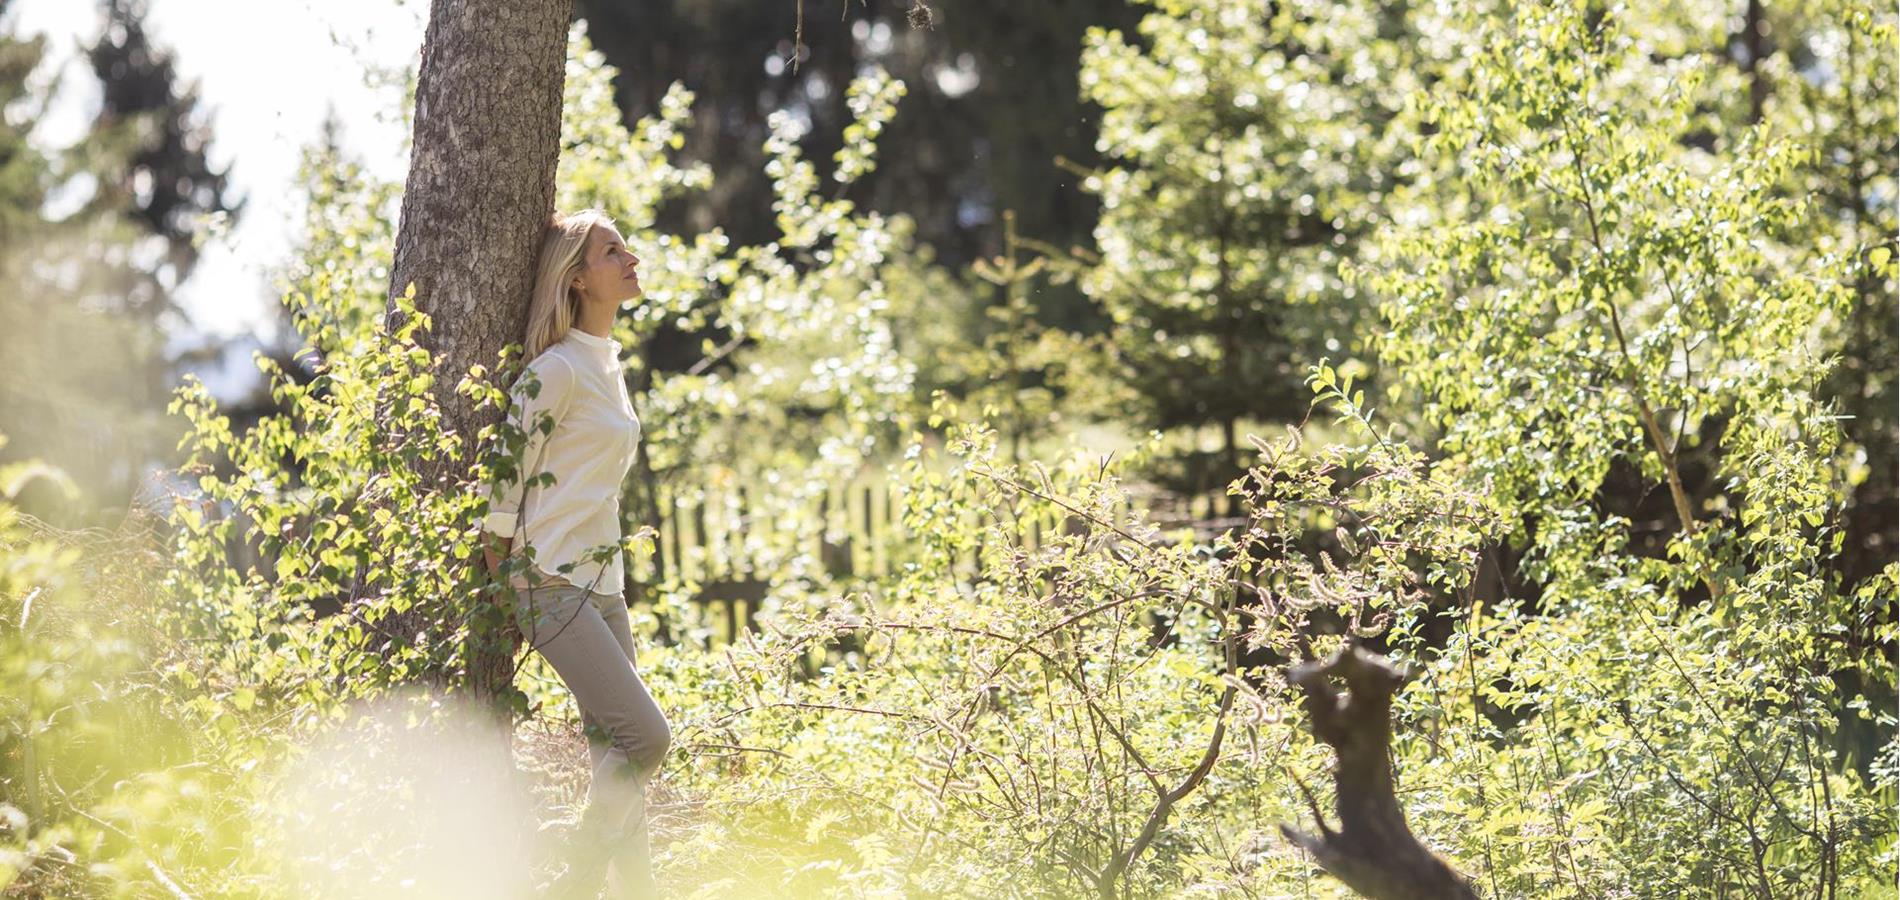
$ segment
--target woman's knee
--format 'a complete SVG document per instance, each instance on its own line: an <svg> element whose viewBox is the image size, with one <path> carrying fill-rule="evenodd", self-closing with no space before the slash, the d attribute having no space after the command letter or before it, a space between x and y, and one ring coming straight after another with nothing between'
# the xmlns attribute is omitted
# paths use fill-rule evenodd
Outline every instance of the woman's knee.
<svg viewBox="0 0 1900 900"><path fill-rule="evenodd" d="M664 716L656 714L649 726L642 754L636 758L636 763L645 771L657 770L663 763L672 745L672 736L670 724Z"/></svg>
<svg viewBox="0 0 1900 900"><path fill-rule="evenodd" d="M650 772L659 768L670 749L672 741L670 724L656 709L651 716L633 717L615 727L613 731L616 746L627 756L629 762L640 772Z"/></svg>

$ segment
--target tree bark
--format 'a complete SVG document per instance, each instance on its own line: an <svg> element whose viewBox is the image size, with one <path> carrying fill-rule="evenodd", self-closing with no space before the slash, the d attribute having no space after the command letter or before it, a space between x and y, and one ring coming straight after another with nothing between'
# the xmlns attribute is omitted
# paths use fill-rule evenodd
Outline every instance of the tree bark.
<svg viewBox="0 0 1900 900"><path fill-rule="evenodd" d="M434 390L443 429L460 437L468 453L479 430L500 416L500 410L481 410L453 389L472 365L493 367L504 345L522 340L537 254L553 205L571 0L433 0L424 42L415 107L411 162L405 185L390 289L389 314L397 317L397 301L413 285L416 309L430 317L432 325L421 341L433 354L438 371ZM512 654L505 639L474 647L465 677L478 696L504 692L512 678ZM424 629L449 634L459 623L425 621L432 612L418 608L392 622L393 630L410 640ZM470 463L467 456L419 462L425 481L446 486ZM431 610L459 610L467 604L443 602Z"/></svg>
<svg viewBox="0 0 1900 900"><path fill-rule="evenodd" d="M522 337L538 248L553 205L570 0L434 0L424 42L415 111L412 155L403 198L391 288L391 304L413 282L419 310L433 317L433 329L424 340L449 378L439 391L445 427L468 437L485 424L468 401L455 395L453 385L471 364L492 366L501 347Z"/></svg>
<svg viewBox="0 0 1900 900"><path fill-rule="evenodd" d="M1391 699L1407 676L1385 658L1350 645L1323 662L1309 662L1289 669L1288 681L1306 692L1305 705L1314 734L1335 750L1335 809L1340 825L1335 831L1314 808L1318 836L1284 824L1280 828L1286 837L1312 854L1321 866L1359 894L1378 900L1477 900L1467 880L1414 838L1396 799L1390 765ZM1347 690L1342 694L1332 684L1334 676L1344 680Z"/></svg>

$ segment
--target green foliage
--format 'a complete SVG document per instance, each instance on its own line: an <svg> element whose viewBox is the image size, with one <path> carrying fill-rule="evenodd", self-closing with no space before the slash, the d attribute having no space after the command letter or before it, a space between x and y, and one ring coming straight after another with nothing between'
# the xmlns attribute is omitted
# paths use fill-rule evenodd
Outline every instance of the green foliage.
<svg viewBox="0 0 1900 900"><path fill-rule="evenodd" d="M159 624L165 608L151 587L162 564L153 533L129 526L115 533L56 534L23 515L12 501L30 481L65 482L60 471L32 462L0 467L0 890L19 896L145 896L166 892L240 891L253 866L242 850L248 842L246 774L236 762L264 748L248 739L230 693L199 696L172 678L181 671Z"/></svg>
<svg viewBox="0 0 1900 900"><path fill-rule="evenodd" d="M457 604L462 614L443 616L444 621L465 621L482 595L472 566L478 498L470 490L443 490L414 474L418 460L468 457L459 437L439 429L429 354L415 342L428 317L419 315L390 333L377 321L368 339L335 331L320 310L326 296L291 295L292 302L313 304L298 318L301 331L325 352L312 380L300 385L262 360L284 414L266 418L244 434L234 434L200 384L188 381L172 408L190 423L185 471L197 474L200 499L180 502L173 515L181 534L172 588L190 616L186 626L213 645L209 675L238 679L257 690L258 702L321 714L337 702L422 676L459 669L464 644L457 633L402 634L388 620L419 604ZM319 618L319 604L343 614ZM254 548L254 554L231 554L232 547Z"/></svg>
<svg viewBox="0 0 1900 900"><path fill-rule="evenodd" d="M1819 392L1841 415L1849 496L1841 517L1845 539L1840 565L1846 578L1861 580L1897 555L1895 536L1900 419L1900 336L1891 325L1900 315L1900 286L1892 260L1900 224L1893 199L1900 190L1890 162L1900 150L1900 86L1895 77L1895 22L1885 9L1870 4L1843 2L1775 12L1767 21L1784 52L1765 56L1759 69L1769 95L1764 105L1764 123L1782 133L1798 136L1810 149L1784 188L1791 196L1808 198L1807 241L1816 251L1860 256L1864 263L1853 270L1849 308L1827 321L1825 346L1837 358Z"/></svg>
<svg viewBox="0 0 1900 900"><path fill-rule="evenodd" d="M1160 428L1251 419L1296 420L1304 407L1299 375L1322 354L1356 353L1357 294L1337 276L1357 237L1378 220L1383 195L1393 187L1393 154L1384 104L1415 84L1389 34L1394 14L1369 3L1276 3L1262 16L1260 4L1229 0L1171 0L1153 3L1134 44L1117 31L1090 30L1083 55L1081 81L1086 97L1104 107L1099 145L1116 165L1083 182L1103 202L1096 237L1101 260L1082 285L1114 317L1118 375L1136 387L1140 423Z"/></svg>
<svg viewBox="0 0 1900 900"><path fill-rule="evenodd" d="M934 292L938 324L947 325L948 335L913 337L907 348L920 358L919 388L954 395L998 425L1013 461L1023 461L1029 445L1057 436L1077 418L1116 419L1130 397L1102 375L1109 361L1101 336L1086 337L1046 324L1038 312L1048 290L1072 284L1088 264L1076 251L1065 252L1041 240L1019 234L1015 211L1003 212L1003 253L970 266L970 287L946 287ZM902 322L904 333L928 322Z"/></svg>
<svg viewBox="0 0 1900 900"><path fill-rule="evenodd" d="M1425 617L1426 584L1460 584L1470 576L1478 543L1498 530L1497 518L1414 452L1360 427L1365 443L1303 450L1298 435L1261 447L1262 461L1236 488L1249 508L1249 527L1208 545L1157 530L1127 498L1118 463L1080 452L1056 466L1004 462L992 427L956 425L944 459L916 444L904 467L905 523L924 545L914 564L867 596L781 609L765 633L710 660L693 651L656 653L647 672L661 694L680 698L677 736L701 764L677 770L673 784L703 799L706 818L670 850L688 882L722 872L716 893L955 893L963 884L1008 885L1011 896L1058 897L1252 889L1305 875L1296 861L1266 852L1273 826L1300 814L1296 779L1315 780L1324 762L1289 709L1274 660L1301 653L1316 621L1341 621L1363 636L1415 628ZM1322 527L1343 542L1329 553L1307 552L1305 535ZM949 563L980 551L982 576L970 580ZM811 677L813 646L842 647ZM1026 537L1037 522L1052 536L1033 546ZM753 862L732 872L732 847ZM937 414L959 422L959 410L946 401ZM1352 422L1361 412L1336 397ZM799 822L805 844L786 835Z"/></svg>
<svg viewBox="0 0 1900 900"><path fill-rule="evenodd" d="M819 3L812 0L759 4L744 0L580 0L573 9L616 74L612 93L624 122L654 114L673 81L692 85L697 95L684 154L718 172L719 189L687 195L661 212L665 230L691 234L719 225L736 243L763 243L774 238L772 177L763 172L772 112L789 110L810 132L802 141L828 177L823 161L844 144L855 117L844 88L867 68L882 67L910 87L909 111L891 122L883 142L899 151L885 155L877 171L857 181L849 194L914 218L917 239L953 270L999 251L1002 211L1016 209L1023 232L1064 247L1087 239L1095 204L1056 168L1055 159L1091 159L1095 113L1076 89L1076 55L1089 25L1132 23L1135 17L1125 0L1074 0L1043 4L979 4L954 13L942 4ZM1045 292L1036 304L1052 326L1077 329L1095 318L1071 286ZM651 52L665 47L691 48L691 52Z"/></svg>
<svg viewBox="0 0 1900 900"><path fill-rule="evenodd" d="M1431 126L1420 156L1441 161L1470 199L1387 241L1381 263L1362 269L1390 326L1380 350L1418 393L1450 459L1464 464L1516 523L1536 595L1506 597L1472 617L1440 663L1445 678L1469 668L1467 696L1437 698L1412 712L1471 725L1445 731L1433 751L1450 754L1445 801L1415 806L1423 817L1462 817L1464 856L1484 859L1495 891L1569 896L1623 887L1647 894L1711 888L1764 896L1856 887L1887 824L1880 800L1834 744L1843 705L1868 702L1832 678L1860 669L1875 697L1891 693L1892 661L1856 648L1859 623L1882 617L1866 600L1886 592L1841 584L1828 565L1840 549L1837 425L1814 391L1829 366L1819 347L1825 321L1846 308L1856 255L1806 247L1799 200L1779 191L1809 153L1767 128L1725 133L1713 152L1687 138L1710 125L1703 101L1727 74L1716 61L1669 52L1670 31L1651 37L1582 4L1522 3L1500 12L1468 12L1442 24L1463 53L1418 111ZM1641 489L1671 497L1661 543L1645 540L1618 494L1616 471L1635 471ZM1541 786L1501 795L1495 780L1506 771Z"/></svg>

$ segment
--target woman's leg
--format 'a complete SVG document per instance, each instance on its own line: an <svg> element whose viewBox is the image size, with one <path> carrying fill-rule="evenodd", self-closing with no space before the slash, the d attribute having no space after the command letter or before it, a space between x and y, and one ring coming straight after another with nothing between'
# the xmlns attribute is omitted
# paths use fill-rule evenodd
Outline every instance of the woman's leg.
<svg viewBox="0 0 1900 900"><path fill-rule="evenodd" d="M597 888L610 854L618 853L630 822L638 820L640 845L644 847L644 788L646 780L661 763L671 742L667 722L635 673L626 651L587 591L579 588L538 589L527 637L562 678L584 712L608 738L606 749L597 755L580 830L584 846L573 870L579 890ZM619 601L607 598L609 608Z"/></svg>
<svg viewBox="0 0 1900 900"><path fill-rule="evenodd" d="M634 660L635 652L630 631L630 622L625 603L618 598L595 594L595 598L610 632L619 644L630 663ZM602 725L583 709L581 718L584 733L590 737L587 743L590 756L590 765L598 766L611 745L610 737Z"/></svg>
<svg viewBox="0 0 1900 900"><path fill-rule="evenodd" d="M645 786L664 758L663 750L652 769L641 772L639 802L632 805L622 828L623 842L615 854L608 876L609 896L620 898L644 898L658 895L651 868L650 845L644 799ZM635 657L628 609L623 598L596 594L593 598L607 626L631 665ZM657 705L652 705L650 714L659 721L649 725L653 731L668 734L670 744L670 729ZM590 752L597 754L593 762L598 768L608 746L590 740Z"/></svg>

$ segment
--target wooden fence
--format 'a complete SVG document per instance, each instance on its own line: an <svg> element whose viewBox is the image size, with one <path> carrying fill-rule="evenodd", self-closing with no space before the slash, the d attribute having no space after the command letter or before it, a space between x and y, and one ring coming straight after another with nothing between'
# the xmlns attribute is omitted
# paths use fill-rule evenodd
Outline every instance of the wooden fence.
<svg viewBox="0 0 1900 900"><path fill-rule="evenodd" d="M888 576L894 572L908 538L898 513L898 499L888 482L858 482L830 487L807 515L788 516L789 523L755 510L750 492L742 486L724 492L711 489L696 491L690 499L662 495L653 553L637 555L629 575L636 585L654 586L674 580L697 585L693 601L707 610L707 620L716 626L715 640L733 640L752 620L773 585L756 549L770 548L766 555L804 551L812 554L829 577L840 578ZM1226 516L1230 499L1222 491L1189 496L1159 493L1140 498L1152 521L1165 528L1192 527L1203 540L1239 522ZM1069 522L1026 519L1019 538L1032 551ZM981 577L980 549L952 564L972 577Z"/></svg>

